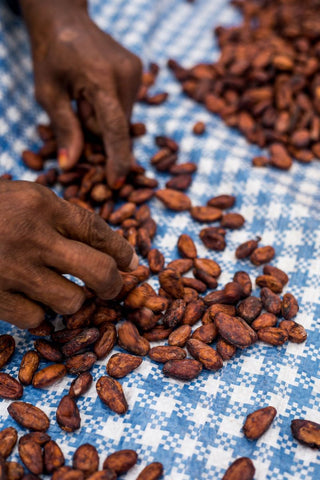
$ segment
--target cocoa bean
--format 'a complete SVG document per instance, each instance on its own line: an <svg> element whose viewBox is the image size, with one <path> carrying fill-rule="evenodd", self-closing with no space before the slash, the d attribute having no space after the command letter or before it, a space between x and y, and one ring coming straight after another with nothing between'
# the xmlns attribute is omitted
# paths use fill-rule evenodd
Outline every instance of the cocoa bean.
<svg viewBox="0 0 320 480"><path fill-rule="evenodd" d="M64 465L65 461L65 459L61 449L55 441L51 440L45 444L44 449L44 465L46 472L50 474L55 470L60 467Z"/></svg>
<svg viewBox="0 0 320 480"><path fill-rule="evenodd" d="M15 350L15 341L13 337L11 335L3 334L4 335L0 335L0 368L3 368L8 362L13 354Z"/></svg>
<svg viewBox="0 0 320 480"><path fill-rule="evenodd" d="M272 292L277 293L281 293L283 288L282 284L277 278L270 275L261 275L256 278L256 283L259 287L264 288L264 287L269 288Z"/></svg>
<svg viewBox="0 0 320 480"><path fill-rule="evenodd" d="M193 259L197 257L197 250L195 245L192 239L189 235L185 234L181 234L179 237L177 245L180 255L185 258Z"/></svg>
<svg viewBox="0 0 320 480"><path fill-rule="evenodd" d="M181 347L183 347L186 343L191 334L191 326L189 325L181 325L181 326L177 328L169 335L168 340L168 344L172 346Z"/></svg>
<svg viewBox="0 0 320 480"><path fill-rule="evenodd" d="M153 273L158 273L163 269L165 261L163 254L157 249L151 249L148 254L148 261L150 269Z"/></svg>
<svg viewBox="0 0 320 480"><path fill-rule="evenodd" d="M191 338L194 339L200 340L204 343L208 344L212 343L215 338L217 337L218 333L215 323L208 323L197 328L193 333Z"/></svg>
<svg viewBox="0 0 320 480"><path fill-rule="evenodd" d="M288 335L285 330L282 329L277 327L266 327L258 330L257 333L259 340L260 340L268 344L275 346L279 346L284 344L288 339Z"/></svg>
<svg viewBox="0 0 320 480"><path fill-rule="evenodd" d="M86 393L89 389L91 385L93 380L92 376L90 372L83 372L77 377L73 380L70 386L69 393L70 397L77 398L82 395Z"/></svg>
<svg viewBox="0 0 320 480"><path fill-rule="evenodd" d="M67 367L63 364L53 364L40 370L35 373L32 380L32 384L34 388L45 388L50 386L57 382L67 374Z"/></svg>
<svg viewBox="0 0 320 480"><path fill-rule="evenodd" d="M236 213L227 213L223 215L220 223L221 227L225 228L234 229L238 229L242 227L244 225L245 221L244 217L240 214Z"/></svg>
<svg viewBox="0 0 320 480"><path fill-rule="evenodd" d="M16 429L12 427L8 427L0 431L0 457L4 458L5 459L11 454L16 444L18 436L17 433Z"/></svg>
<svg viewBox="0 0 320 480"><path fill-rule="evenodd" d="M127 375L140 366L142 362L142 358L128 354L122 353L118 353L113 355L112 355L108 362L106 367L108 375L115 378L122 378Z"/></svg>
<svg viewBox="0 0 320 480"><path fill-rule="evenodd" d="M85 329L62 347L62 353L67 357L71 356L77 353L88 346L96 342L100 335L98 328L89 328Z"/></svg>
<svg viewBox="0 0 320 480"><path fill-rule="evenodd" d="M92 352L86 352L81 354L75 355L67 359L65 363L68 372L72 374L79 374L86 371L90 370L97 360L97 356Z"/></svg>
<svg viewBox="0 0 320 480"><path fill-rule="evenodd" d="M43 411L29 403L24 402L20 401L21 402L13 402L9 405L7 409L10 416L19 424L23 427L31 430L43 432L47 431L49 427L49 420L47 416Z"/></svg>
<svg viewBox="0 0 320 480"><path fill-rule="evenodd" d="M30 472L36 475L39 475L43 473L44 466L43 462L42 451L41 446L31 440L26 440L22 438L19 442L18 446L20 459Z"/></svg>
<svg viewBox="0 0 320 480"><path fill-rule="evenodd" d="M9 374L0 372L0 398L14 400L16 400L22 397L23 393L23 388L21 384Z"/></svg>
<svg viewBox="0 0 320 480"><path fill-rule="evenodd" d="M251 326L254 330L258 330L262 328L268 327L272 327L276 326L277 322L277 318L274 314L270 313L264 313L259 316L252 322Z"/></svg>
<svg viewBox="0 0 320 480"><path fill-rule="evenodd" d="M242 348L246 348L255 343L257 339L257 335L253 329L242 319L237 317L231 317L231 316L221 312L218 312L215 317L215 321L219 334L228 342L237 347Z"/></svg>
<svg viewBox="0 0 320 480"><path fill-rule="evenodd" d="M261 239L259 237L255 240L250 240L243 243L237 247L235 254L238 259L242 259L250 257L250 256L257 247L258 249L258 244Z"/></svg>
<svg viewBox="0 0 320 480"><path fill-rule="evenodd" d="M162 476L163 472L163 466L161 463L157 462L153 462L145 467L140 473L137 478L137 480L157 480Z"/></svg>
<svg viewBox="0 0 320 480"><path fill-rule="evenodd" d="M180 380L187 381L193 380L195 378L201 373L202 369L202 365L199 361L191 359L184 359L180 360L171 360L164 364L163 371L164 375Z"/></svg>
<svg viewBox="0 0 320 480"><path fill-rule="evenodd" d="M203 223L212 223L217 221L221 219L222 217L222 211L219 209L214 207L206 206L194 206L196 207L192 207L190 211L192 218L196 221Z"/></svg>
<svg viewBox="0 0 320 480"><path fill-rule="evenodd" d="M73 432L80 428L81 420L79 411L74 399L69 395L65 395L60 401L56 413L56 419L61 429L67 432Z"/></svg>
<svg viewBox="0 0 320 480"><path fill-rule="evenodd" d="M7 480L21 480L24 475L24 469L22 465L17 462L13 461L9 461L11 462L6 462L6 466Z"/></svg>
<svg viewBox="0 0 320 480"><path fill-rule="evenodd" d="M262 303L260 299L254 296L249 296L240 302L237 307L237 314L242 318L248 323L251 324L260 314L262 310Z"/></svg>
<svg viewBox="0 0 320 480"><path fill-rule="evenodd" d="M106 322L101 324L99 331L100 332L100 336L94 344L93 349L96 356L99 359L105 358L111 351L116 343L117 339L117 334L115 326Z"/></svg>
<svg viewBox="0 0 320 480"><path fill-rule="evenodd" d="M159 282L162 288L173 298L182 299L184 295L184 287L182 281L181 275L175 270L173 270L168 268L159 273Z"/></svg>
<svg viewBox="0 0 320 480"><path fill-rule="evenodd" d="M229 467L223 476L222 480L253 480L255 472L255 468L251 460L247 457L241 457L234 461Z"/></svg>
<svg viewBox="0 0 320 480"><path fill-rule="evenodd" d="M133 450L125 449L127 450L120 450L109 455L105 460L103 464L103 469L109 469L114 471L117 475L121 475L125 473L133 467L137 463L138 457L137 453Z"/></svg>
<svg viewBox="0 0 320 480"><path fill-rule="evenodd" d="M61 362L61 361L63 357L62 353L50 342L45 340L37 340L34 342L34 346L38 353L44 358L49 361L54 362Z"/></svg>
<svg viewBox="0 0 320 480"><path fill-rule="evenodd" d="M263 247L259 247L253 251L253 252L250 257L250 260L254 265L259 266L263 264L263 263L267 263L274 258L275 254L275 249L271 246L265 246Z"/></svg>
<svg viewBox="0 0 320 480"><path fill-rule="evenodd" d="M216 345L216 349L220 356L221 356L222 360L229 360L235 355L236 351L236 347L220 337L217 342Z"/></svg>
<svg viewBox="0 0 320 480"><path fill-rule="evenodd" d="M193 264L192 260L188 258L183 258L185 259L179 259L171 261L167 266L167 270L168 269L176 270L180 275L182 275L186 273L190 270L191 270Z"/></svg>
<svg viewBox="0 0 320 480"><path fill-rule="evenodd" d="M195 339L191 339L187 341L187 348L189 353L197 360L201 362L206 369L216 371L223 367L223 362L221 357L218 352L211 347L205 343L199 340Z"/></svg>
<svg viewBox="0 0 320 480"><path fill-rule="evenodd" d="M85 443L76 449L73 455L72 465L75 470L79 470L83 472L85 478L89 477L92 474L98 470L99 464L99 456L97 451L95 447L91 444Z"/></svg>
<svg viewBox="0 0 320 480"><path fill-rule="evenodd" d="M256 440L262 436L268 429L273 421L277 413L276 409L270 406L259 409L248 415L244 424L243 429L244 434L248 439L252 440Z"/></svg>
<svg viewBox="0 0 320 480"><path fill-rule="evenodd" d="M170 360L174 360L183 359L186 357L186 353L182 348L173 346L158 346L150 349L149 353L149 357L156 362L162 363L166 363Z"/></svg>
<svg viewBox="0 0 320 480"><path fill-rule="evenodd" d="M234 206L236 199L234 196L230 195L223 194L212 198L208 200L207 205L216 208L223 210L231 208Z"/></svg>
<svg viewBox="0 0 320 480"><path fill-rule="evenodd" d="M250 277L247 272L241 271L237 271L239 272L236 272L233 278L233 281L238 283L240 284L242 288L243 296L246 297L250 296L252 291L252 283Z"/></svg>
<svg viewBox="0 0 320 480"><path fill-rule="evenodd" d="M289 320L293 318L297 314L299 310L299 306L297 301L295 297L291 294L290 293L286 293L283 297L281 307L281 312L283 317L287 320Z"/></svg>
<svg viewBox="0 0 320 480"><path fill-rule="evenodd" d="M102 376L97 380L96 388L98 395L102 402L106 404L110 409L116 413L121 414L126 413L128 409L128 405L126 400L120 383L116 380L110 377Z"/></svg>
<svg viewBox="0 0 320 480"><path fill-rule="evenodd" d="M170 189L163 189L161 190L157 190L156 197L168 208L175 211L183 211L191 209L191 202L188 196L183 193L176 190Z"/></svg>
<svg viewBox="0 0 320 480"><path fill-rule="evenodd" d="M279 280L282 284L284 286L288 283L289 279L286 273L284 272L280 269L271 265L265 265L263 268L263 273L266 275L271 275Z"/></svg>
<svg viewBox="0 0 320 480"><path fill-rule="evenodd" d="M279 296L272 292L269 288L265 287L261 289L260 295L263 306L267 312L271 313L275 315L279 315L281 311L281 300Z"/></svg>
<svg viewBox="0 0 320 480"><path fill-rule="evenodd" d="M39 354L35 351L29 351L24 354L21 362L18 377L20 382L24 385L30 385L32 381L34 375L38 368L40 360Z"/></svg>
<svg viewBox="0 0 320 480"><path fill-rule="evenodd" d="M311 448L315 448L320 449L320 426L318 423L308 420L300 419L296 419L291 421L291 429L293 437L301 443Z"/></svg>
<svg viewBox="0 0 320 480"><path fill-rule="evenodd" d="M126 350L134 354L143 356L147 355L150 348L150 345L146 338L141 337L137 329L131 322L126 321L118 328L118 337L119 345Z"/></svg>

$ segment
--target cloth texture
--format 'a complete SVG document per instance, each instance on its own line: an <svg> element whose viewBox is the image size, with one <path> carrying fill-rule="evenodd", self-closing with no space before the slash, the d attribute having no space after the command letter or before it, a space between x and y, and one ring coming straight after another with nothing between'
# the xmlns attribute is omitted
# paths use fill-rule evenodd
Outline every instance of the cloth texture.
<svg viewBox="0 0 320 480"><path fill-rule="evenodd" d="M172 136L180 145L179 162L192 161L199 165L189 192L193 205L204 205L210 197L224 193L234 194L238 198L234 210L244 215L246 222L241 230L227 233L227 250L218 253L207 250L199 240L200 225L192 221L188 213L175 214L167 210L154 198L150 203L152 214L158 224L158 232L152 244L163 252L167 262L178 257L176 242L181 233L188 232L196 242L199 256L215 259L222 267L219 287L230 281L237 270L246 270L253 280L263 270L245 261L236 261L234 251L239 244L258 235L262 237L261 245L274 245L277 255L272 263L288 273L290 280L285 290L295 294L300 304L300 311L296 319L309 332L306 343L299 345L287 343L281 347L272 347L260 343L240 352L218 372L203 371L196 381L184 383L163 377L161 366L146 357L140 367L121 381L129 406L128 414L119 416L103 405L97 396L94 384L86 395L78 400L82 421L81 430L72 434L64 433L56 424L55 411L62 396L67 393L72 377L68 376L57 385L46 390L37 390L27 386L22 399L41 407L51 418L49 433L62 448L69 466L75 448L87 442L97 446L102 462L108 454L123 447L137 450L140 459L136 467L121 478L134 479L146 464L157 460L164 464L164 480L220 479L231 462L242 456L250 456L256 468L255 480L318 480L320 476L320 452L300 445L291 435L290 424L293 418L305 418L320 423L320 386L319 377L320 357L319 302L320 240L320 169L317 160L309 165L294 164L289 172L251 168L251 158L263 152L257 147L249 145L239 133L225 126L221 120L183 95L179 86L165 65L170 56L188 67L202 61L213 61L220 54L211 29L217 24L232 25L239 21L239 13L225 0L187 2L183 0L90 0L91 14L100 27L141 57L146 65L151 60L159 63L161 71L153 91L169 91L169 99L161 106L136 105L132 121L142 121L147 125L148 133L135 141L134 149L137 160L147 167L150 175L156 175L148 161L155 151L154 136L161 134ZM17 179L33 180L36 175L24 167L21 161L21 150L37 148L40 144L34 125L47 119L33 98L32 66L27 36L23 23L2 3L0 7L0 173L9 172ZM241 430L246 416L256 409L269 405L275 406L278 413L270 429L257 441L247 441ZM16 339L17 347L13 358L4 370L16 377L23 352L33 347L34 337L0 321L0 333L11 332ZM6 411L10 401L0 400L0 429L14 424L20 434L27 433L15 424ZM200 119L207 124L207 132L199 138L192 133L192 126ZM105 374L106 358L92 368L94 380ZM157 174L161 187L169 179L167 174ZM18 457L16 449L13 459Z"/></svg>

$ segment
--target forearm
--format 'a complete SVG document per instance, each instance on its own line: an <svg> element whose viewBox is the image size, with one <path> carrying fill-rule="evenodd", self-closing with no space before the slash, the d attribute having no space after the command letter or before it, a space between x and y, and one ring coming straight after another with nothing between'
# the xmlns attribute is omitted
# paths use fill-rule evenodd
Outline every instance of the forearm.
<svg viewBox="0 0 320 480"><path fill-rule="evenodd" d="M59 34L59 29L64 27L64 25L72 24L74 17L85 14L87 16L87 0L56 0L52 1L42 0L20 0L20 6L30 37L33 54L39 51L44 47L43 43L43 39L48 37L50 33L55 36Z"/></svg>

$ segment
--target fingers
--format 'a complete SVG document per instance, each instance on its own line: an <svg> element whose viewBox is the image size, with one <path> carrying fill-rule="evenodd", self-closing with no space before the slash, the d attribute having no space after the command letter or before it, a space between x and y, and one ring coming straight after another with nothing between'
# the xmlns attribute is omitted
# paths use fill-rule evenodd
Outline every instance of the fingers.
<svg viewBox="0 0 320 480"><path fill-rule="evenodd" d="M45 319L45 311L37 304L17 293L4 292L0 291L0 298L1 311L0 315L2 320L17 326L19 328L24 329L37 327Z"/></svg>
<svg viewBox="0 0 320 480"><path fill-rule="evenodd" d="M113 188L117 188L122 185L126 176L130 171L132 159L130 144L130 140L128 122L125 114L115 92L106 92L98 89L93 96L93 105L98 123L101 130L104 143L108 158L107 165L107 178L109 185Z"/></svg>
<svg viewBox="0 0 320 480"><path fill-rule="evenodd" d="M62 235L76 241L85 243L94 249L98 250L108 255L113 258L118 268L124 271L133 270L138 267L139 260L131 245L121 236L110 228L102 218L95 214L68 202L61 200L60 205L60 209L57 213L57 217L56 222L58 230ZM81 259L82 263L85 259Z"/></svg>
<svg viewBox="0 0 320 480"><path fill-rule="evenodd" d="M48 113L53 127L56 134L59 152L58 157L59 166L65 170L71 169L77 162L80 156L83 146L83 136L79 120L72 108L70 97L65 92L55 91L54 95L51 91L50 95L40 94L39 101Z"/></svg>
<svg viewBox="0 0 320 480"><path fill-rule="evenodd" d="M115 298L121 290L123 282L118 270L116 262L108 255L77 241L70 240L60 237L60 239L55 241L54 247L44 260L48 265L63 273L68 273L82 280L88 288L92 289L100 297L107 300Z"/></svg>
<svg viewBox="0 0 320 480"><path fill-rule="evenodd" d="M34 301L39 302L49 307L57 313L60 314L72 314L78 311L82 305L85 299L85 294L82 287L68 280L64 277L53 271L43 267L34 272L33 271L26 282L24 278L22 278L19 283L18 290Z"/></svg>

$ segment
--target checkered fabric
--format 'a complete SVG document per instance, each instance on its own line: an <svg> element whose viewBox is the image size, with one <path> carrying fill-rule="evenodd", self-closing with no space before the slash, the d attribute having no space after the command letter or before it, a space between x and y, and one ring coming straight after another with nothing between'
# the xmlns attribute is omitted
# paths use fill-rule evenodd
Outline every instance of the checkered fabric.
<svg viewBox="0 0 320 480"><path fill-rule="evenodd" d="M86 441L96 446L102 459L115 450L125 448L135 448L139 455L138 465L123 478L134 479L144 466L153 461L162 461L165 470L164 479L220 479L230 463L240 456L249 456L256 466L256 480L318 480L320 476L320 452L299 445L291 436L290 423L293 418L304 418L320 422L319 344L320 336L318 321L320 313L319 289L320 251L320 169L317 161L309 165L294 164L290 172L251 168L251 158L262 151L247 143L240 134L225 126L222 121L185 97L165 64L170 56L188 67L199 61L213 61L219 54L212 32L213 25L222 24L230 25L238 21L238 13L224 0L197 0L194 4L181 0L92 0L90 6L93 17L101 27L147 62L156 60L162 69L153 91L169 91L169 101L158 107L137 105L134 111L134 121L144 121L148 129L147 135L135 141L135 156L154 175L147 162L155 151L154 134L168 134L181 144L180 162L191 160L199 166L189 193L194 205L203 205L208 198L223 192L237 195L236 210L244 215L246 222L242 230L227 233L227 249L220 253L208 251L199 240L200 225L192 221L187 213L177 215L168 211L155 199L151 201L152 214L159 225L154 246L160 248L168 261L178 257L176 239L181 232L188 232L196 242L199 256L216 259L224 270L219 281L220 286L231 280L236 270L246 270L254 279L262 270L244 261L235 261L234 250L242 242L260 234L264 245L272 244L277 251L273 264L285 270L291 279L286 289L297 297L301 306L297 319L308 331L308 341L302 345L286 344L282 347L270 347L260 343L238 354L217 373L204 371L197 380L186 384L163 376L159 365L146 358L138 369L121 381L129 406L129 412L122 417L113 413L101 403L93 386L87 395L78 401L82 419L81 429L72 435L62 432L55 422L55 411L62 395L67 393L71 379L70 375L56 386L44 391L27 387L23 399L41 407L51 418L50 434L61 445L69 465L74 449ZM34 125L46 118L33 99L32 69L26 31L20 19L15 17L2 3L0 7L0 172L12 172L15 179L34 179L35 175L22 165L20 156L22 149L39 147ZM256 408L273 405L279 412L269 431L258 441L248 441L241 431L246 416ZM16 377L23 352L32 348L34 337L0 322L0 333L11 332L17 341L16 353L5 371ZM7 413L8 400L0 402L0 428L15 424ZM202 119L207 124L207 131L201 138L191 134L193 123ZM92 372L95 380L105 372L106 359L95 365ZM168 178L167 174L156 174L162 186Z"/></svg>

